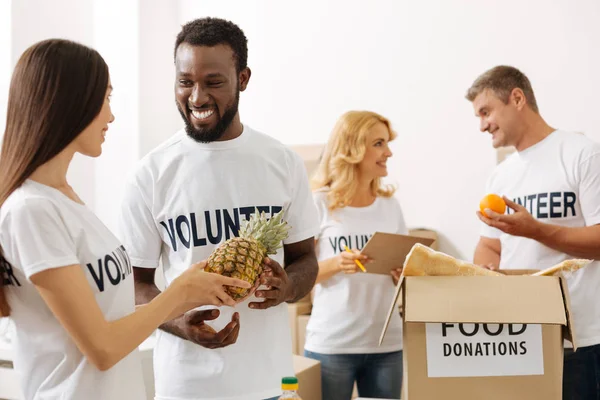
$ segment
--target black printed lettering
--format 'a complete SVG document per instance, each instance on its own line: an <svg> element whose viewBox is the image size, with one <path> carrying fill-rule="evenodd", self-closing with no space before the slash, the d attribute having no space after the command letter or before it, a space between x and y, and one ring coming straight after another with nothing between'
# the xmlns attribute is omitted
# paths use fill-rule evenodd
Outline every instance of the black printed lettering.
<svg viewBox="0 0 600 400"><path fill-rule="evenodd" d="M534 215L534 209L533 211L534 201L537 196L536 194L532 194L532 195L527 196L528 201L529 199L528 206L527 208L530 214Z"/></svg>
<svg viewBox="0 0 600 400"><path fill-rule="evenodd" d="M537 217L538 219L543 218L548 218L548 214L547 210L543 210L543 208L547 207L548 203L547 204L546 200L548 196L548 193L539 193L537 196Z"/></svg>
<svg viewBox="0 0 600 400"><path fill-rule="evenodd" d="M518 335L519 335L525 332L527 328L527 324L521 324L521 329L517 331L518 330L514 330L514 325L516 324L509 324L509 335L513 336Z"/></svg>
<svg viewBox="0 0 600 400"><path fill-rule="evenodd" d="M127 254L125 247L121 245L118 250L121 254L121 255L125 262L126 268L125 275L128 275L132 273L132 268L131 261Z"/></svg>
<svg viewBox="0 0 600 400"><path fill-rule="evenodd" d="M238 210L236 209L233 210L233 220L228 210L222 209L223 213L225 228L225 239L227 240L238 235L239 228L240 226Z"/></svg>
<svg viewBox="0 0 600 400"><path fill-rule="evenodd" d="M506 343L502 342L501 342L499 343L498 344L498 353L501 355L506 355L507 351L507 347Z"/></svg>
<svg viewBox="0 0 600 400"><path fill-rule="evenodd" d="M105 277L108 277L108 281L112 286L116 286L132 273L131 261L128 256L123 246L119 246L117 249L96 260L97 269L92 263L86 263L86 266L99 291L104 292L106 285Z"/></svg>
<svg viewBox="0 0 600 400"><path fill-rule="evenodd" d="M166 230L168 235L171 242L171 246L173 250L173 251L177 251L177 243L176 238L175 231L172 218L168 220L169 225L167 227L167 224L163 221L160 222L160 226L161 224L165 229Z"/></svg>
<svg viewBox="0 0 600 400"><path fill-rule="evenodd" d="M521 351L520 355L525 355L527 353L527 349L525 345L526 343L525 341L521 341L520 344Z"/></svg>
<svg viewBox="0 0 600 400"><path fill-rule="evenodd" d="M496 336L500 334L503 330L503 324L498 324L498 326L497 331L490 331L489 328L488 324L483 324L483 328L486 333L491 336Z"/></svg>
<svg viewBox="0 0 600 400"><path fill-rule="evenodd" d="M446 343L444 343L443 346L443 351L444 357L447 357L451 355L452 353L452 348L450 344Z"/></svg>
<svg viewBox="0 0 600 400"><path fill-rule="evenodd" d="M484 342L483 344L485 348L485 355L488 356L489 354L489 348L490 342Z"/></svg>
<svg viewBox="0 0 600 400"><path fill-rule="evenodd" d="M190 248L191 230L190 224L188 219L185 215L181 215L177 217L175 224L178 236L181 242L186 248ZM186 229L187 237L184 233L182 229L182 225L185 225Z"/></svg>
<svg viewBox="0 0 600 400"><path fill-rule="evenodd" d="M453 328L454 326L454 324L448 323L442 323L442 335L443 337L447 337L447 329L449 328Z"/></svg>
<svg viewBox="0 0 600 400"><path fill-rule="evenodd" d="M362 235L362 241L360 247L361 251L363 249L366 244L369 240L370 239L370 235Z"/></svg>
<svg viewBox="0 0 600 400"><path fill-rule="evenodd" d="M216 245L223 241L239 235L239 230L241 221L249 219L256 211L265 213L266 217L269 218L274 214L283 210L282 206L269 206L261 205L227 209L206 210L199 214L195 212L179 215L175 217L159 221L159 225L166 231L169 243L173 251L177 251L182 246L186 248L205 246L209 244ZM205 218L197 218L196 215L203 215Z"/></svg>
<svg viewBox="0 0 600 400"><path fill-rule="evenodd" d="M91 263L86 264L89 271L96 284L99 291L102 292L104 291L104 273L103 268L102 259L98 259L97 261L98 267L98 271L96 271Z"/></svg>
<svg viewBox="0 0 600 400"><path fill-rule="evenodd" d="M473 331L471 332L467 332L464 328L464 326L467 324L461 324L463 323L459 324L459 331L465 336L466 336L470 337L476 335L479 330L479 324L472 324L473 326Z"/></svg>
<svg viewBox="0 0 600 400"><path fill-rule="evenodd" d="M118 270L120 274L120 279L124 279L126 275L125 274L125 268L126 268L124 259L121 256L120 251L119 253L117 248L112 254L113 258L115 258L118 262L116 263Z"/></svg>
<svg viewBox="0 0 600 400"><path fill-rule="evenodd" d="M452 356L457 357L478 357L515 356L524 355L526 352L526 342L520 342L513 341L509 342L478 342L474 343L470 342L464 343L442 343L442 353L444 357L448 357ZM518 351L520 347L522 351Z"/></svg>
<svg viewBox="0 0 600 400"><path fill-rule="evenodd" d="M331 237L328 238L331 246L334 252L334 254L338 254L339 252L338 243L336 239Z"/></svg>
<svg viewBox="0 0 600 400"><path fill-rule="evenodd" d="M348 245L348 241L345 236L344 238L343 236L338 238L338 247L340 250L341 251L347 247ZM343 240L343 245L342 243Z"/></svg>
<svg viewBox="0 0 600 400"><path fill-rule="evenodd" d="M191 213L190 215L191 229L192 238L194 247L204 246L207 242L205 238L200 238L198 234L197 224L196 220L196 216L195 213Z"/></svg>
<svg viewBox="0 0 600 400"><path fill-rule="evenodd" d="M575 192L543 192L541 193L519 196L513 198L514 202L526 208L531 215L538 219L553 219L571 217L577 216L576 208L577 198ZM508 214L512 214L515 212L509 209L507 211Z"/></svg>
<svg viewBox="0 0 600 400"><path fill-rule="evenodd" d="M454 345L454 354L457 356L461 356L462 352L462 348L459 342Z"/></svg>
<svg viewBox="0 0 600 400"><path fill-rule="evenodd" d="M269 206L258 206L256 207L259 213L260 214L264 212L267 216L269 214L271 207Z"/></svg>
<svg viewBox="0 0 600 400"><path fill-rule="evenodd" d="M113 257L109 254L107 254L104 259L104 263L107 275L110 281L113 286L118 284L121 280L121 275L117 263ZM114 276L113 274L110 265L113 264L116 271Z"/></svg>
<svg viewBox="0 0 600 400"><path fill-rule="evenodd" d="M239 213L244 216L244 217L247 221L250 217L255 211L255 207L253 206L249 207L243 207L239 208Z"/></svg>
<svg viewBox="0 0 600 400"><path fill-rule="evenodd" d="M550 201L549 199L550 218L560 218L562 217L562 213L559 207L560 207L561 206L560 199L562 197L562 193L558 192L551 192L549 195ZM559 208L558 211L555 210Z"/></svg>
<svg viewBox="0 0 600 400"><path fill-rule="evenodd" d="M223 234L222 230L221 215L220 210L216 210L216 224L217 233L214 235L213 231L210 214L208 211L205 211L205 227L206 225L208 239L211 244L218 244L221 242L222 234Z"/></svg>
<svg viewBox="0 0 600 400"><path fill-rule="evenodd" d="M564 209L563 215L564 217L568 217L568 210L571 210L572 214L571 216L576 216L575 205L576 201L576 197L575 193L571 192L565 192L563 201Z"/></svg>
<svg viewBox="0 0 600 400"><path fill-rule="evenodd" d="M482 348L481 343L476 343L476 347L475 354L477 356L481 356L483 355L483 351Z"/></svg>
<svg viewBox="0 0 600 400"><path fill-rule="evenodd" d="M473 354L473 352L472 343L465 343L465 348L464 350L465 356L472 356Z"/></svg>

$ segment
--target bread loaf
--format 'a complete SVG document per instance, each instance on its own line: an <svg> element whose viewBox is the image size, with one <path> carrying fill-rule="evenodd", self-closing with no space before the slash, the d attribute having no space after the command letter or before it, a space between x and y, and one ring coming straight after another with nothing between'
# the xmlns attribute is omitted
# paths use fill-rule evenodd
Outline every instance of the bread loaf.
<svg viewBox="0 0 600 400"><path fill-rule="evenodd" d="M417 242L412 248L405 260L403 271L403 276L504 276L501 273L484 268L480 266L462 261L441 252L435 251Z"/></svg>
<svg viewBox="0 0 600 400"><path fill-rule="evenodd" d="M594 260L582 259L569 259L571 260L566 260L558 264L551 267L532 274L534 276L549 276L554 275L558 273L570 272L574 272L584 267Z"/></svg>

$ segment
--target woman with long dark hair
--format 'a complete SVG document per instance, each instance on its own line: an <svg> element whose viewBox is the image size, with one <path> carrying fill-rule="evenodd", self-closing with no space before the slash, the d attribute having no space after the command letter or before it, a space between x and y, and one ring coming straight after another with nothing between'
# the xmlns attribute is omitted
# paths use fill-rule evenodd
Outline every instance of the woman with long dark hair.
<svg viewBox="0 0 600 400"><path fill-rule="evenodd" d="M191 266L164 291L150 303L135 309L132 267L126 251L119 241L85 205L67 181L67 170L75 153L96 157L100 155L108 126L114 119L110 107L111 84L107 65L95 50L71 41L52 39L34 44L23 53L14 70L9 95L6 126L0 159L0 315L12 317L16 327L15 367L21 375L23 393L26 399L145 399L141 369L136 349L160 324L200 305L236 305L225 291L224 285L248 288L249 284L240 280L203 272L204 262Z"/></svg>

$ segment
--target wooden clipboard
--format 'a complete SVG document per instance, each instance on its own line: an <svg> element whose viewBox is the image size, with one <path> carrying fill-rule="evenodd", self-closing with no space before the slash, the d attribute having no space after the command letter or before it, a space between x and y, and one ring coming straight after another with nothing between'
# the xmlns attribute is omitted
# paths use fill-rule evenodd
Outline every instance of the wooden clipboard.
<svg viewBox="0 0 600 400"><path fill-rule="evenodd" d="M364 264L368 274L369 273L388 275L392 269L403 267L406 256L417 242L429 247L434 241L434 239L414 236L376 232L369 240L360 253L372 259L371 262Z"/></svg>

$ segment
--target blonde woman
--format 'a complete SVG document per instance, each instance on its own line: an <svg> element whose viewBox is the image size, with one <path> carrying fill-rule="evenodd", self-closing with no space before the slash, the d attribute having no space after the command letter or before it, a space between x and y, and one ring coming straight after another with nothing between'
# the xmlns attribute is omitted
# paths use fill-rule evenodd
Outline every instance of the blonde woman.
<svg viewBox="0 0 600 400"><path fill-rule="evenodd" d="M358 253L375 231L406 234L407 230L400 205L393 196L394 189L382 185L382 178L388 174L387 161L392 155L389 144L396 136L388 120L380 115L366 111L350 111L341 116L334 128L312 182L315 202L320 214L320 232L315 241L319 267L312 313L307 329L305 356L321 361L323 398L329 400L349 400L356 381L360 397L396 399L400 398L402 367L401 319L396 314L390 324L389 333L382 345L378 347L379 336L400 270L394 270L391 276L359 273L354 260L370 261ZM345 247L351 249L352 253L344 251Z"/></svg>

